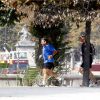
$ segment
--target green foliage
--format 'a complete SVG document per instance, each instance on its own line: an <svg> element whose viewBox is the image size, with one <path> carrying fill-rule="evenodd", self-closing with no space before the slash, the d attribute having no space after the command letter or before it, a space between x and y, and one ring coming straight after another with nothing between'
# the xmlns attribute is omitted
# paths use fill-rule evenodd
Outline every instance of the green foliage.
<svg viewBox="0 0 100 100"><path fill-rule="evenodd" d="M0 7L4 7L4 5L0 0Z"/></svg>
<svg viewBox="0 0 100 100"><path fill-rule="evenodd" d="M24 79L24 85L32 86L33 81L37 75L38 73L38 69L34 68L28 68L25 75L23 81Z"/></svg>
<svg viewBox="0 0 100 100"><path fill-rule="evenodd" d="M8 66L8 64L6 63L0 63L0 68L7 68Z"/></svg>
<svg viewBox="0 0 100 100"><path fill-rule="evenodd" d="M10 8L6 11L2 11L0 15L1 16L0 19L0 25L2 26L7 25L8 26L14 24L16 24L14 23L20 21L18 19L18 15L16 14L16 10L11 8Z"/></svg>
<svg viewBox="0 0 100 100"><path fill-rule="evenodd" d="M8 7L5 5L0 1L0 26L4 26L5 25L10 26L8 25L16 24L14 23L19 21L19 19L20 15L15 12L17 11L13 8Z"/></svg>

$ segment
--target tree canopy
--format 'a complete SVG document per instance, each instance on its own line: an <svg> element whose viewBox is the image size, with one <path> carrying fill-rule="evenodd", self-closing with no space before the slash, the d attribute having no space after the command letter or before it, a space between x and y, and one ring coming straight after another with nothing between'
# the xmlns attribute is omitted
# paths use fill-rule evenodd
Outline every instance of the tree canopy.
<svg viewBox="0 0 100 100"><path fill-rule="evenodd" d="M91 17L92 20L93 18L93 17L98 15L99 17L98 13L100 10L100 0L0 0L5 4L6 4L7 7L11 7L17 10L16 11L16 12L22 14L20 13L25 13L27 18L29 17L27 16L33 16L32 15L32 12L31 15L29 14L28 13L28 9L29 9L36 12L37 13L43 14L43 17L42 15L38 15L36 18L36 19L39 19L39 16L45 19L44 13L46 12L45 16L46 14L47 16L47 12L52 14L53 13L58 13L59 16L57 16L59 17L55 16L61 20L62 17L62 19L66 17L71 17L76 20L77 23L79 19L80 20L84 20L90 17ZM39 6L35 8L33 5L34 5L34 2L36 6L37 5ZM40 23L39 20L37 20L39 21L35 24ZM53 9L57 9L55 10L53 12ZM52 12L52 13L50 12L51 10ZM25 18L24 16L23 18ZM30 8L27 8L28 7ZM56 21L56 18L55 19Z"/></svg>
<svg viewBox="0 0 100 100"><path fill-rule="evenodd" d="M7 26L14 24L15 24L15 22L19 21L19 14L16 13L16 9L9 7L2 2L0 0L0 26L9 25Z"/></svg>

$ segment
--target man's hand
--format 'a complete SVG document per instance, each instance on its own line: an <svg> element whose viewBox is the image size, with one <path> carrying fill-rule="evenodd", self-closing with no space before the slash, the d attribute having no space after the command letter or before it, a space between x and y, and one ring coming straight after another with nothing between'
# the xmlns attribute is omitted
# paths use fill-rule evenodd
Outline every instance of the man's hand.
<svg viewBox="0 0 100 100"><path fill-rule="evenodd" d="M53 58L53 55L49 55L48 58L49 59Z"/></svg>
<svg viewBox="0 0 100 100"><path fill-rule="evenodd" d="M53 58L54 55L58 53L58 51L56 50L54 50L53 54L48 56L48 60L49 59Z"/></svg>

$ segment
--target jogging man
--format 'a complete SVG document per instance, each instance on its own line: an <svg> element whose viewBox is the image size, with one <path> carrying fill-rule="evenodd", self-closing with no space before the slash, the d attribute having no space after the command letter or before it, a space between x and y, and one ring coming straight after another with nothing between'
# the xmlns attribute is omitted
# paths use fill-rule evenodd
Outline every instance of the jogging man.
<svg viewBox="0 0 100 100"><path fill-rule="evenodd" d="M42 54L44 62L43 71L43 85L45 86L47 82L48 77L50 76L54 76L53 70L54 66L54 56L57 52L57 51L54 47L54 46L50 44L47 38L42 38L41 41L42 46L43 46L42 50Z"/></svg>

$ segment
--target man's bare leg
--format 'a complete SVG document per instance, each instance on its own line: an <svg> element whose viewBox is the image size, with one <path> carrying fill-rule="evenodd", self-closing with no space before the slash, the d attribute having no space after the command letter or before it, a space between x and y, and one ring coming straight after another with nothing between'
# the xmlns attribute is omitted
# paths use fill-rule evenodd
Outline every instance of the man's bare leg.
<svg viewBox="0 0 100 100"><path fill-rule="evenodd" d="M53 72L52 68L49 72L49 76L57 78L57 76L58 78L57 73Z"/></svg>
<svg viewBox="0 0 100 100"><path fill-rule="evenodd" d="M46 85L47 82L49 69L44 68L43 71L43 82L42 80L43 85Z"/></svg>

